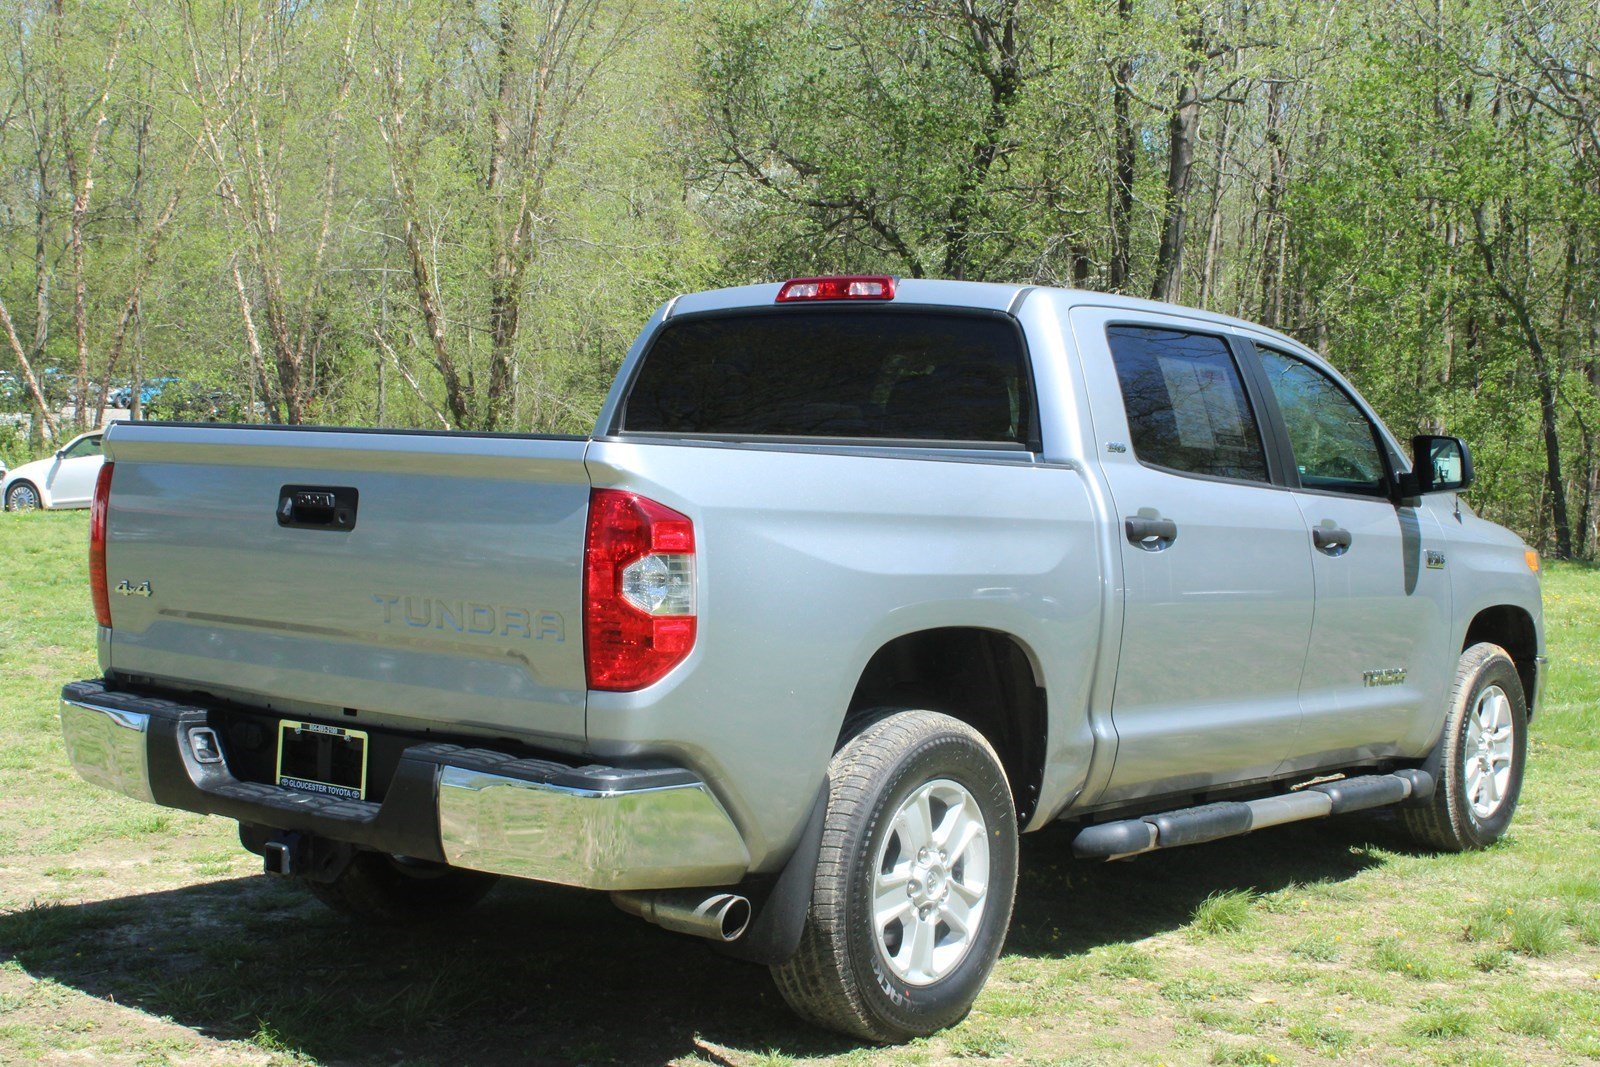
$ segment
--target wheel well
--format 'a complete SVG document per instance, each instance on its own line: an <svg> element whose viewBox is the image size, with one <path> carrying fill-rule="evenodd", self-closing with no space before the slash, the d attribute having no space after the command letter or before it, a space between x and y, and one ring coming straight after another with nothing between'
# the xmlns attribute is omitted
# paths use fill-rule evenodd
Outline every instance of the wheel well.
<svg viewBox="0 0 1600 1067"><path fill-rule="evenodd" d="M1469 624L1462 650L1480 642L1489 642L1504 648L1511 657L1517 669L1531 716L1536 677L1537 635L1532 618L1524 609L1510 605L1496 605L1480 611Z"/></svg>
<svg viewBox="0 0 1600 1067"><path fill-rule="evenodd" d="M1025 825L1037 805L1043 774L1047 730L1045 690L1039 683L1032 660L1025 648L1008 634L974 628L942 628L905 635L888 643L873 656L857 684L838 743L842 745L872 721L862 713L882 707L916 708L937 711L966 722L984 735L999 755L1013 792L1020 825Z"/></svg>

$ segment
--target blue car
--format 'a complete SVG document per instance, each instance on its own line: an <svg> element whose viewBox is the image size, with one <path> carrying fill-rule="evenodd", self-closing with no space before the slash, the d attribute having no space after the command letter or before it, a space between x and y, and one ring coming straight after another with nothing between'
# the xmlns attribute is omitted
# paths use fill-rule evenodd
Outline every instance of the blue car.
<svg viewBox="0 0 1600 1067"><path fill-rule="evenodd" d="M161 394L166 386L176 383L178 379L171 377L144 380L140 388L140 408L146 407ZM113 407L126 409L131 408L133 391L130 384L113 388L107 395L108 404Z"/></svg>

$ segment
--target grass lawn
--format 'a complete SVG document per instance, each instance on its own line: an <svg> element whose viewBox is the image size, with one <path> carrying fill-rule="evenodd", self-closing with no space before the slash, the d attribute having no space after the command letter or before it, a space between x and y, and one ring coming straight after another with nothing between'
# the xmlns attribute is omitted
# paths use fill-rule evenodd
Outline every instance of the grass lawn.
<svg viewBox="0 0 1600 1067"><path fill-rule="evenodd" d="M0 1057L0 1062L219 1063L929 1063L976 1059L1019 1064L1585 1063L1600 1057L1600 570L1550 566L1545 591L1553 669L1545 710L1532 728L1529 773L1514 831L1494 850L1460 857L1418 853L1386 817L1353 817L1289 827L1105 866L1073 863L1064 832L1025 837L1017 916L1005 954L971 1018L950 1032L897 1049L860 1048L795 1023L763 972L621 915L600 895L505 883L468 919L401 933L353 929L287 884L257 875L258 861L238 848L232 823L149 807L87 786L66 765L55 707L60 684L97 673L84 564L87 514L0 515Z"/></svg>

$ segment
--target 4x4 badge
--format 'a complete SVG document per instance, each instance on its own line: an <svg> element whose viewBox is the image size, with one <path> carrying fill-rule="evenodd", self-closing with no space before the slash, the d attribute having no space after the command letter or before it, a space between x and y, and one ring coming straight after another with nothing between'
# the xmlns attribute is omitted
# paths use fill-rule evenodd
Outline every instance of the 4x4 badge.
<svg viewBox="0 0 1600 1067"><path fill-rule="evenodd" d="M1430 569L1443 569L1446 564L1446 556L1442 551L1434 550L1428 550L1426 553L1426 566Z"/></svg>
<svg viewBox="0 0 1600 1067"><path fill-rule="evenodd" d="M124 578L115 589L120 594L126 596L139 596L148 598L154 595L150 581L144 580L136 586Z"/></svg>

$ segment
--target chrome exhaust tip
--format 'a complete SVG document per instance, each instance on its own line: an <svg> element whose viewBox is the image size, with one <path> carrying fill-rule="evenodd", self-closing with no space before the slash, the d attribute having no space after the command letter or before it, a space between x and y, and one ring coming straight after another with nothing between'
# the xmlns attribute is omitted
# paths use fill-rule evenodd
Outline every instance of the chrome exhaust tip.
<svg viewBox="0 0 1600 1067"><path fill-rule="evenodd" d="M749 899L743 895L723 890L681 889L672 890L612 892L612 901L621 910L665 929L721 942L736 941L748 928L753 912Z"/></svg>

